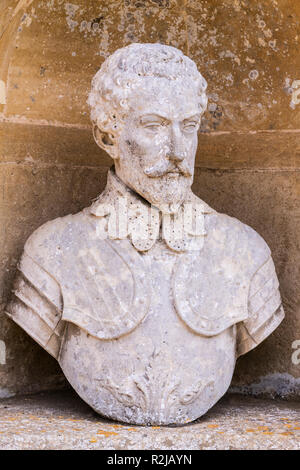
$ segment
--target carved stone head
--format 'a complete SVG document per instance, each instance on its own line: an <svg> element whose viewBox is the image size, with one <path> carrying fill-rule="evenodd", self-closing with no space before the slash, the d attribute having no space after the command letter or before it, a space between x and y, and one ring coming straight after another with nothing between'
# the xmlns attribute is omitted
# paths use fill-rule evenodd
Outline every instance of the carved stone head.
<svg viewBox="0 0 300 470"><path fill-rule="evenodd" d="M171 204L175 207L182 203L193 181L194 165L197 143L197 133L202 115L206 108L207 100L205 92L207 84L197 69L196 64L176 48L160 44L132 44L118 50L106 59L93 79L88 102L91 108L91 119L93 123L93 130L96 143L114 159L116 174L128 186L154 205Z"/></svg>

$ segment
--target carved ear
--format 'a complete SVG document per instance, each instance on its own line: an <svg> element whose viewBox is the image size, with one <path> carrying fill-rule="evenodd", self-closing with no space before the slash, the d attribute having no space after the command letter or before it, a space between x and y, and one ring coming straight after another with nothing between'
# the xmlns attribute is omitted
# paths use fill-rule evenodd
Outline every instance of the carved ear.
<svg viewBox="0 0 300 470"><path fill-rule="evenodd" d="M98 146L104 150L113 158L117 158L116 145L115 138L112 134L105 132L101 131L96 124L94 124L93 129L93 133L94 139Z"/></svg>

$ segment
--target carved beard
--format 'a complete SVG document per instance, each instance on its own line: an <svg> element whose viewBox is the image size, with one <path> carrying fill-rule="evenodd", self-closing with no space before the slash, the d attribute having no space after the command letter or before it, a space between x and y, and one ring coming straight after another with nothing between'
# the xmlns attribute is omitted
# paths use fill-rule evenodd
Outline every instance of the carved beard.
<svg viewBox="0 0 300 470"><path fill-rule="evenodd" d="M152 204L159 208L164 205L180 206L185 200L192 183L192 177L187 177L182 175L172 176L167 174L162 176L154 178L150 178L145 175L144 178L143 184L141 188L135 188L136 191Z"/></svg>

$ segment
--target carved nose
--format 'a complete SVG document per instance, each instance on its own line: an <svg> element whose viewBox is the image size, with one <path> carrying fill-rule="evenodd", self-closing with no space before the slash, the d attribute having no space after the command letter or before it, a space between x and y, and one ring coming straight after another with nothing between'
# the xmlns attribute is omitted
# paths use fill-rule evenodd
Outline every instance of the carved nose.
<svg viewBox="0 0 300 470"><path fill-rule="evenodd" d="M178 163L183 161L185 157L185 153L183 152L182 145L182 136L180 130L178 129L174 126L171 137L170 150L168 154L168 156L169 160L174 162L178 162Z"/></svg>

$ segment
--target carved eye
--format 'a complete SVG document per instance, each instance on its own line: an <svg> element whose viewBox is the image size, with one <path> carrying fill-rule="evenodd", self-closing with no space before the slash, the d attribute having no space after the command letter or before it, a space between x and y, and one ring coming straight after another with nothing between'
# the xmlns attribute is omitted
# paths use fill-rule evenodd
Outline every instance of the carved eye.
<svg viewBox="0 0 300 470"><path fill-rule="evenodd" d="M163 123L159 122L150 122L152 123L148 123L144 125L144 128L153 132L158 131L163 125Z"/></svg>
<svg viewBox="0 0 300 470"><path fill-rule="evenodd" d="M191 133L198 129L199 125L199 122L197 121L189 121L185 123L184 122L183 130L186 132Z"/></svg>

